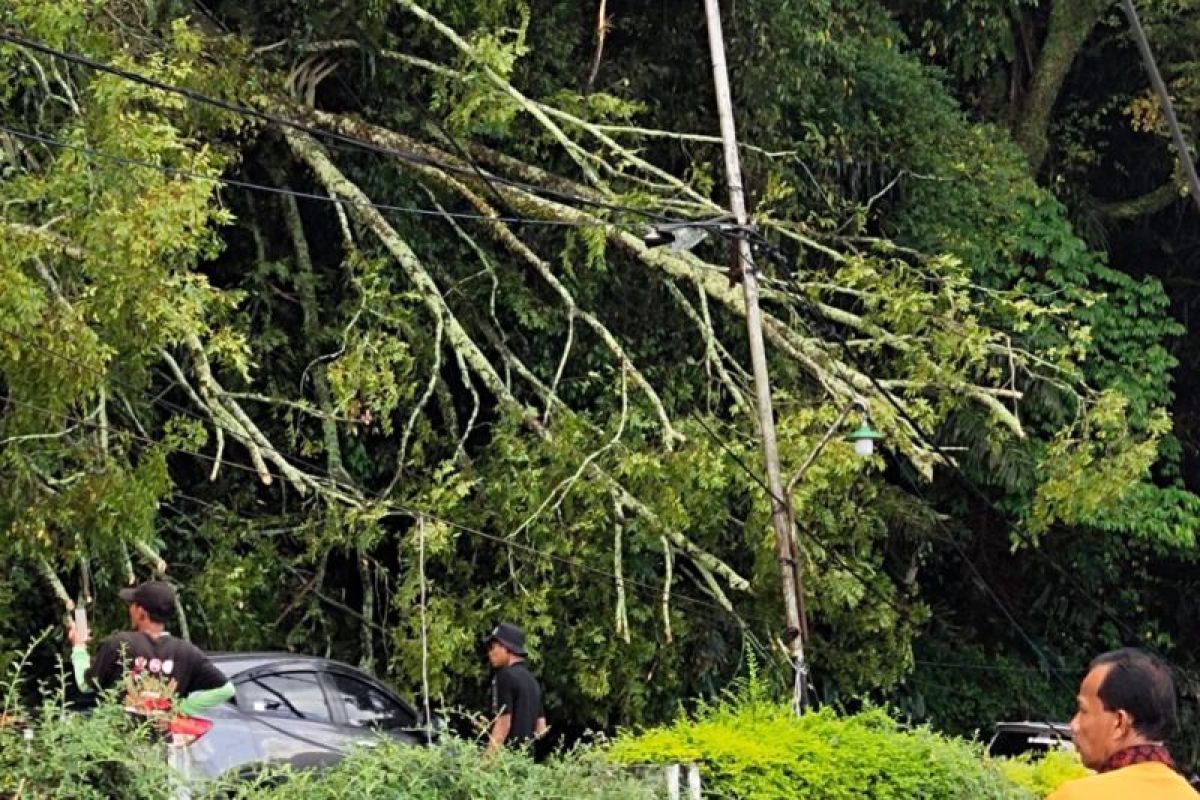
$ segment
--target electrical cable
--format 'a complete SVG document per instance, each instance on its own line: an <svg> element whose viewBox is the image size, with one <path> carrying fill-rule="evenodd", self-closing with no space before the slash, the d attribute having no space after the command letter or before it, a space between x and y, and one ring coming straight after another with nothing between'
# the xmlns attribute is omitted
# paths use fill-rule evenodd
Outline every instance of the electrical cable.
<svg viewBox="0 0 1200 800"><path fill-rule="evenodd" d="M384 147L335 132L325 130L277 115L215 98L194 90L165 83L74 53L57 49L45 44L9 33L0 31L0 40L150 87L236 114L299 130L314 136L330 139L351 146L399 158L410 163L434 167L441 170L478 177L478 169L468 169L444 163L413 152ZM535 185L491 175L490 180L524 190L555 197L585 205L633 214L662 221L681 222L641 209L604 202L568 193L559 192ZM1034 648L1038 647L1023 631L991 587L983 580L982 575L952 538L949 542L955 547L1012 624L1022 631L1023 637ZM928 440L905 410L900 408L890 393L881 389L881 393L936 452L946 458L937 445ZM266 187L207 176L191 175L193 177L245 188L281 192L277 187ZM375 206L382 209L411 213L420 212L442 214L426 209L422 210L402 207ZM282 190L283 192L325 201L343 202L321 195L309 195ZM147 163L138 165L185 174L181 171ZM478 215L461 215L465 218L494 219ZM531 220L508 218L512 222L535 222ZM696 221L693 227L706 227L704 221ZM7 130L14 135L21 135L21 131ZM877 381L869 373L865 374L877 385ZM717 224L718 232L729 235L728 231L720 230ZM542 223L549 223L553 221L537 220ZM710 221L707 227L715 227ZM577 224L558 221L564 224ZM96 153L102 157L106 154Z"/></svg>
<svg viewBox="0 0 1200 800"><path fill-rule="evenodd" d="M231 178L201 174L178 168L110 153L85 146L70 143L51 137L17 129L0 123L0 132L25 140L72 151L94 158L99 158L123 165L148 169L172 176L246 190L335 204L348 207L370 207L382 212L393 212L413 215L479 221L575 228L592 227L610 227L637 231L642 227L616 222L587 222L514 216L490 216L466 212L455 212L419 207L394 205L371 202L360 202L355 200L267 185Z"/></svg>
<svg viewBox="0 0 1200 800"><path fill-rule="evenodd" d="M921 659L914 659L914 664L943 669L960 669L978 671L1009 673L1021 673L1026 674L1032 672L1042 673L1049 672L1060 672L1065 674L1080 675L1085 669L1069 667L1062 668L1045 666L1039 667L1024 665L1003 665L966 662L955 662Z"/></svg>
<svg viewBox="0 0 1200 800"><path fill-rule="evenodd" d="M333 131L327 130L277 114L213 97L202 92L144 76L134 72L6 31L0 31L0 42L5 42L151 88L172 94L246 118L250 118L303 132L315 137L334 141L347 146L397 158L408 163L429 167L471 178L478 178L478 168L456 166L415 152L384 146ZM711 222L676 219L644 209L583 196L496 175L489 175L490 182L580 205L634 215L665 224L694 223L695 227L714 226Z"/></svg>

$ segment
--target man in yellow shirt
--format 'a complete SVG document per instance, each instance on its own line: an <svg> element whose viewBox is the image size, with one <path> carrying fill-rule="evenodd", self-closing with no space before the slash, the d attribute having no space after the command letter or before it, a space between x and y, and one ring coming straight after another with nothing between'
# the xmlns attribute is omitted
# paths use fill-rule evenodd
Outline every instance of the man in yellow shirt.
<svg viewBox="0 0 1200 800"><path fill-rule="evenodd" d="M1081 685L1077 700L1077 712L1070 724L1074 742L1083 764L1098 774L1064 784L1047 800L1197 800L1200 796L1176 770L1164 743L1177 725L1176 692L1169 669L1158 659L1137 649L1127 648L1102 654L1093 661Z"/></svg>

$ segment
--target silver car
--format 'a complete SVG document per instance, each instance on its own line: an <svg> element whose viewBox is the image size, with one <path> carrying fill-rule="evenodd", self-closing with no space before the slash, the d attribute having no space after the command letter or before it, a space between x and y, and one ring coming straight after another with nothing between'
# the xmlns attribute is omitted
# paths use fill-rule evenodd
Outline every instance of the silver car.
<svg viewBox="0 0 1200 800"><path fill-rule="evenodd" d="M212 662L235 684L236 697L222 706L206 711L186 735L177 735L169 756L176 768L190 778L249 777L272 765L306 768L337 762L354 746L374 746L385 738L416 746L430 742L436 731L433 724L426 725L418 712L375 678L356 668L327 659L285 653L211 654Z"/></svg>

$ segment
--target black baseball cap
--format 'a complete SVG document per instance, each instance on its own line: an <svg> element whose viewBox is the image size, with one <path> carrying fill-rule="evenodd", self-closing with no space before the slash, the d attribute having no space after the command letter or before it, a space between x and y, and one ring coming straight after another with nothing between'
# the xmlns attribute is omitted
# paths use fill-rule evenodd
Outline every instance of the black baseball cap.
<svg viewBox="0 0 1200 800"><path fill-rule="evenodd" d="M524 646L525 640L525 634L521 628L511 623L502 622L493 629L484 639L484 644L488 645L494 641L499 643L516 656L525 657L527 653Z"/></svg>
<svg viewBox="0 0 1200 800"><path fill-rule="evenodd" d="M139 605L156 621L165 622L172 616L175 610L176 600L175 590L170 584L160 581L147 581L137 586L121 589L119 593L120 598L127 603Z"/></svg>

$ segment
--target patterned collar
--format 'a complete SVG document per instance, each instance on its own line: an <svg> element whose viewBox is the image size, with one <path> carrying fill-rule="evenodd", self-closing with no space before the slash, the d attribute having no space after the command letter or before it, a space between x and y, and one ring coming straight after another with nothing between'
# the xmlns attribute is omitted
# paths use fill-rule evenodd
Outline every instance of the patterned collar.
<svg viewBox="0 0 1200 800"><path fill-rule="evenodd" d="M1144 744L1126 748L1110 756L1098 771L1104 773L1141 763L1157 762L1165 765L1172 769L1176 769L1175 764L1166 747L1160 744Z"/></svg>

